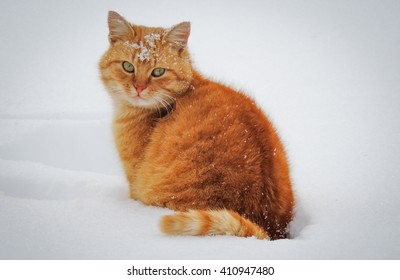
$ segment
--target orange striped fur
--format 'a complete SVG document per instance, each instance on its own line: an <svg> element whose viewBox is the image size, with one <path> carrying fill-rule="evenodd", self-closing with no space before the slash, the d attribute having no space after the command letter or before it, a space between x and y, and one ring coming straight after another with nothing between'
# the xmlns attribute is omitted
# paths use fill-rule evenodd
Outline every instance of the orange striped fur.
<svg viewBox="0 0 400 280"><path fill-rule="evenodd" d="M164 233L172 235L232 235L240 237L249 237L254 236L260 239L270 239L267 232L259 226L244 218L234 211L223 209L221 210L190 210L186 212L179 212L174 215L165 216L161 219L160 226L161 229Z"/></svg>
<svg viewBox="0 0 400 280"><path fill-rule="evenodd" d="M161 229L168 234L188 234L193 235L228 234L245 237L252 236L262 239L275 239L287 237L287 228L293 214L294 200L285 152L275 129L255 102L244 94L205 78L193 68L187 48L190 26L187 21L166 29L132 25L115 12L109 12L110 46L99 63L101 77L114 103L115 116L113 126L115 143L129 184L131 198L152 205L169 208L179 213L162 218Z"/></svg>

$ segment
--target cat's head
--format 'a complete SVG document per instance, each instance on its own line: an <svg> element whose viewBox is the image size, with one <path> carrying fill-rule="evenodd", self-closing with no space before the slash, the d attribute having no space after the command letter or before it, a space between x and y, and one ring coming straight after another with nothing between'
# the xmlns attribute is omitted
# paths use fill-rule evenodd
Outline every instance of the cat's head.
<svg viewBox="0 0 400 280"><path fill-rule="evenodd" d="M177 97L187 91L192 79L192 68L189 55L186 48L190 30L190 22L183 22L168 29L147 27L132 25L117 13L110 11L108 18L110 47L100 61L100 70L102 79L113 99L119 102L126 102L136 107L156 109L173 103Z"/></svg>

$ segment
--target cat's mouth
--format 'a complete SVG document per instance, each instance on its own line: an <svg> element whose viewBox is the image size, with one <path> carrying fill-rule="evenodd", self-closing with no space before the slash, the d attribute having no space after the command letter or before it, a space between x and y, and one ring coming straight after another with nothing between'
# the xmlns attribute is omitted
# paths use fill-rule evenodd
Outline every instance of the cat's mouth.
<svg viewBox="0 0 400 280"><path fill-rule="evenodd" d="M129 102L132 105L137 107L150 108L154 107L156 105L156 101L152 98L142 94L141 95L137 94L135 95L126 95L125 100Z"/></svg>
<svg viewBox="0 0 400 280"><path fill-rule="evenodd" d="M157 110L161 110L165 109L169 112L173 106L170 104L175 104L176 100L170 93L164 90L154 92L150 92L146 90L144 90L139 93L136 91L132 91L127 94L126 99L129 103L137 107L139 107Z"/></svg>
<svg viewBox="0 0 400 280"><path fill-rule="evenodd" d="M140 95L136 95L132 96L128 96L134 100L144 100L148 99Z"/></svg>
<svg viewBox="0 0 400 280"><path fill-rule="evenodd" d="M156 103L151 96L149 96L147 92L144 90L139 93L136 90L132 89L127 92L118 91L120 98L121 98L130 104L136 107L140 107L145 108L153 107Z"/></svg>
<svg viewBox="0 0 400 280"><path fill-rule="evenodd" d="M118 86L111 88L116 97L130 104L135 107L142 108L151 109L162 112L165 109L168 113L173 108L176 101L175 97L168 91L164 90L160 90L154 91L149 92L147 88L138 93L135 89L131 89L127 91Z"/></svg>

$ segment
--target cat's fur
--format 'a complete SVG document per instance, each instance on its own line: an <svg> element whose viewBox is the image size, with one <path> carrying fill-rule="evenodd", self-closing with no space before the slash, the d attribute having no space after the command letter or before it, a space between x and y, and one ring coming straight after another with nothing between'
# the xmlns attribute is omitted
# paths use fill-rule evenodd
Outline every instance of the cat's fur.
<svg viewBox="0 0 400 280"><path fill-rule="evenodd" d="M186 46L190 31L190 23L184 22L169 29L144 27L131 24L115 12L110 12L108 17L110 47L100 61L101 77L114 102L115 114L113 125L115 141L130 187L130 196L147 204L169 208L180 212L174 215L163 217L160 224L162 231L169 234L205 235L210 234L229 234L239 236L255 236L262 239L275 239L287 237L287 227L292 218L294 201L285 152L275 130L264 114L250 98L230 88L206 79L193 69ZM163 76L157 78L150 75L152 70L159 67L167 69ZM135 73L127 73L122 66L123 61L129 61L135 68Z"/></svg>

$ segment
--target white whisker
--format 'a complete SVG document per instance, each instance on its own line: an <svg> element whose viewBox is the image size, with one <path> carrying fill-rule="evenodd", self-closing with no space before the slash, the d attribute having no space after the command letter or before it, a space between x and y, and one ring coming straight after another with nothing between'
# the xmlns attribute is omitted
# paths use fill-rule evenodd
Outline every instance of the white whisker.
<svg viewBox="0 0 400 280"><path fill-rule="evenodd" d="M160 104L161 103L159 98L158 97L154 97L154 99L158 102L155 104L158 111L160 118L162 115L160 109L159 103Z"/></svg>
<svg viewBox="0 0 400 280"><path fill-rule="evenodd" d="M169 109L170 105L167 103L169 102L167 102L162 98L160 96L160 101L164 107L167 111L167 113L169 113Z"/></svg>
<svg viewBox="0 0 400 280"><path fill-rule="evenodd" d="M175 100L177 99L173 97L164 91L160 91L159 94L163 97L164 97L173 102L177 101Z"/></svg>

